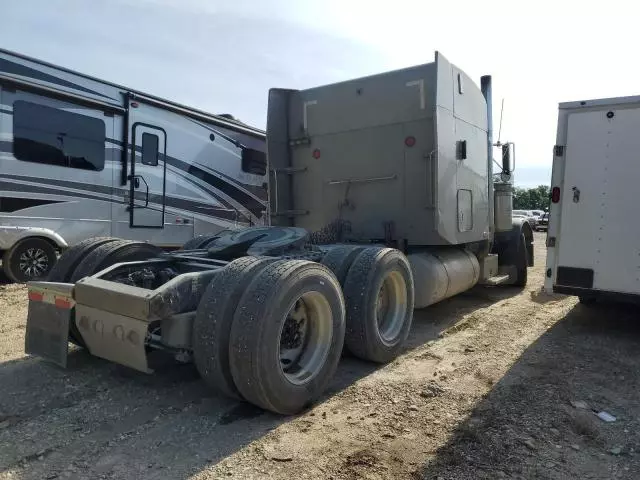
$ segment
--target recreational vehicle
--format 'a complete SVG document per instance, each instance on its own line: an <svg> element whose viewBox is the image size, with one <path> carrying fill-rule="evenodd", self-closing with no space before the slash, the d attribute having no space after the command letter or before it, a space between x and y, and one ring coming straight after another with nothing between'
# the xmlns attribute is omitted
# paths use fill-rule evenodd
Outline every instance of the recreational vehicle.
<svg viewBox="0 0 640 480"><path fill-rule="evenodd" d="M166 248L177 248L195 236L231 228L268 224L265 132L239 122L229 115L213 115L4 50L0 50L0 252L6 276L15 281L26 281L44 277L54 264L59 252L89 237L110 236L147 242Z"/></svg>

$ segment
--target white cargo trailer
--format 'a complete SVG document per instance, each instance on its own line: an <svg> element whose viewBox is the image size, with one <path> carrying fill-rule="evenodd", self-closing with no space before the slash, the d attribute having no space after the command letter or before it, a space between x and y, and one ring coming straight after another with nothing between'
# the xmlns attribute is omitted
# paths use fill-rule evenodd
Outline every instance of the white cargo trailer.
<svg viewBox="0 0 640 480"><path fill-rule="evenodd" d="M640 228L635 210L634 194L640 181L640 96L563 103L559 105L557 140L554 150L551 203L547 244L548 249L545 291L575 295L584 303L607 297L636 300L640 298Z"/></svg>

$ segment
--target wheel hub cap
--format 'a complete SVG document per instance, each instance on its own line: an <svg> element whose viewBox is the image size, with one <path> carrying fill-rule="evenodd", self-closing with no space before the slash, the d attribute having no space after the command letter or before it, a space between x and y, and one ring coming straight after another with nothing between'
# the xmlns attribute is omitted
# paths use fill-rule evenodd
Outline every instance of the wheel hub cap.
<svg viewBox="0 0 640 480"><path fill-rule="evenodd" d="M32 278L40 276L46 272L49 264L48 258L44 250L37 248L29 248L19 256L19 269L27 276Z"/></svg>

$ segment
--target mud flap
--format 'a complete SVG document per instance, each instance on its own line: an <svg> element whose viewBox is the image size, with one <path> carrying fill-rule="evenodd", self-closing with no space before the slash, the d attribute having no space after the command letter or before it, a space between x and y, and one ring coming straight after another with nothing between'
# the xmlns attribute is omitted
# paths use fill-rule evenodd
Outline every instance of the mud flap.
<svg viewBox="0 0 640 480"><path fill-rule="evenodd" d="M63 367L67 366L69 323L74 320L75 304L72 298L73 284L50 284L43 286L42 282L31 282L29 286L29 301L27 322L25 338L25 352L30 355L38 356L48 361Z"/></svg>

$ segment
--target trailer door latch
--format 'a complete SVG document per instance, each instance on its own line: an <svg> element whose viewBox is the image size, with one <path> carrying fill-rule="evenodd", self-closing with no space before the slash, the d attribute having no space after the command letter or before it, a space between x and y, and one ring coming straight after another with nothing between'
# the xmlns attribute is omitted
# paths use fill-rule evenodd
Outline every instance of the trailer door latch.
<svg viewBox="0 0 640 480"><path fill-rule="evenodd" d="M580 191L577 187L573 186L572 188L573 194L573 202L575 203L579 203L580 199Z"/></svg>

